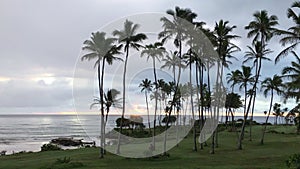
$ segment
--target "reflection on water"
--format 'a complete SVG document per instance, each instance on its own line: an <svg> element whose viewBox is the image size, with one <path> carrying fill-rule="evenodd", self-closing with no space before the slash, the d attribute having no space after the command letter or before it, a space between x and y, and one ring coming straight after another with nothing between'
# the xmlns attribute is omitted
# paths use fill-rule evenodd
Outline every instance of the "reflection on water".
<svg viewBox="0 0 300 169"><path fill-rule="evenodd" d="M0 150L7 150L8 154L15 152L26 150L27 151L39 151L42 144L47 143L52 139L59 137L72 137L77 138L88 139L86 134L82 128L80 123L76 116L68 115L67 116L63 115L0 115Z"/></svg>
<svg viewBox="0 0 300 169"><path fill-rule="evenodd" d="M28 115L0 115L0 151L7 150L7 154L11 154L13 151L16 152L25 150L28 151L40 151L40 147L44 144L49 142L52 139L59 137L72 137L76 139L83 139L87 141L94 141L98 144L99 137L100 133L100 117L96 115ZM106 131L107 132L111 130L115 127L115 120L120 116L109 116ZM261 123L265 121L265 117L254 117L256 121ZM144 117L144 123L147 123L147 119L148 118ZM153 116L151 116L151 121L153 121ZM269 122L273 122L272 117ZM236 117L237 120L240 117Z"/></svg>

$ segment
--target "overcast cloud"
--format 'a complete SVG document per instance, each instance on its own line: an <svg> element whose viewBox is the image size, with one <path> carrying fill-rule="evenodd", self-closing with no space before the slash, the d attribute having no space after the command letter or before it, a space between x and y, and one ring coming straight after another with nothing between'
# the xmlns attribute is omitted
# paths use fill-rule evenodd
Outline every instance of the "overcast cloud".
<svg viewBox="0 0 300 169"><path fill-rule="evenodd" d="M89 38L90 34L113 21L123 17L139 13L152 12L157 12L164 13L168 9L174 9L175 5L184 8L189 8L198 14L197 19L206 22L209 27L213 27L216 21L221 19L228 20L232 26L236 24L237 28L234 33L243 37L236 42L244 51L235 54L241 61L242 60L247 45L249 45L251 40L246 38L246 32L243 27L253 19L252 15L255 11L266 9L270 14L275 14L279 17L280 28L287 28L291 22L286 18L286 11L293 1L291 0L271 0L267 1L251 0L211 0L207 1L191 0L110 0L108 1L100 0L0 0L0 7L0 113L47 113L70 112L74 111L72 92L72 81L74 70L81 48L83 41ZM263 71L265 72L262 77L271 76L275 73L280 73L282 65L290 63L288 59L274 67L274 62L264 63ZM274 58L280 50L280 45L276 42L279 39L274 39L269 47L275 52L270 55L270 58ZM269 103L263 97L259 97L257 112L263 112ZM93 98L89 94L93 92L93 88L79 91L86 96L81 99ZM239 68L242 62L240 61L233 64L232 69ZM86 72L82 74L82 82L88 83L84 77L87 74L92 72ZM83 103L82 110L88 106L87 103ZM107 70L114 70L112 67Z"/></svg>

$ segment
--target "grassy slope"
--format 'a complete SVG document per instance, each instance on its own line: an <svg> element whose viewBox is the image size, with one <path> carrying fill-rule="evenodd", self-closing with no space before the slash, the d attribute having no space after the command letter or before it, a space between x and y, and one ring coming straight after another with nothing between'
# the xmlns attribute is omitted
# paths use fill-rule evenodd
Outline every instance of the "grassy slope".
<svg viewBox="0 0 300 169"><path fill-rule="evenodd" d="M300 136L289 134L277 134L267 133L265 141L265 145L259 145L259 140L261 133L261 126L255 126L254 129L253 142L248 142L248 133L246 133L244 144L244 150L236 150L236 133L226 131L219 133L219 148L216 149L216 154L213 155L209 154L209 147L205 147L205 149L197 152L192 152L192 137L189 137L181 142L179 147L174 148L169 152L171 156L157 159L130 159L110 154L106 155L104 159L98 159L98 149L94 148L90 148L75 150L61 151L45 152L22 154L0 157L0 169L45 169L56 161L56 158L71 157L72 161L78 161L85 165L79 169L97 169L101 168L118 169L138 169L142 168L149 169L159 168L166 169L170 168L175 169L179 168L196 169L216 168L221 169L251 169L268 168L276 169L285 168L285 161L289 155L296 153L300 153ZM272 126L272 130L276 130L283 131L282 127L278 128Z"/></svg>

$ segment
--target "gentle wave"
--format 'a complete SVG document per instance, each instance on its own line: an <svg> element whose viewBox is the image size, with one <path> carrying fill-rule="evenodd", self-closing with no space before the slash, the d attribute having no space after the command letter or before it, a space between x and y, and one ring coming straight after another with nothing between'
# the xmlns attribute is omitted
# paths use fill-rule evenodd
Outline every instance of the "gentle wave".
<svg viewBox="0 0 300 169"><path fill-rule="evenodd" d="M0 115L0 151L5 150L9 153L21 151L39 151L42 144L46 143L55 138L62 137L72 137L78 139L84 139L87 141L97 141L91 139L99 138L100 132L100 119L98 115L57 115ZM109 116L107 127L107 132L115 127L115 120L120 116ZM264 123L265 117L254 117L254 121L255 120L260 123ZM147 126L147 116L143 116L145 126ZM153 116L150 116L150 121L153 122ZM271 116L270 120L271 124L274 120ZM220 117L220 121L223 120L224 117ZM235 117L235 119L242 118L240 117ZM190 122L186 119L186 123Z"/></svg>

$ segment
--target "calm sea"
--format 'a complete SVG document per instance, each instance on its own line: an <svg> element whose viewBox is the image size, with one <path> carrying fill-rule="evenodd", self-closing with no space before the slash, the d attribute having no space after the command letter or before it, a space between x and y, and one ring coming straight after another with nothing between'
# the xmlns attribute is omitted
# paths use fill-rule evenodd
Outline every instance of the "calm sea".
<svg viewBox="0 0 300 169"><path fill-rule="evenodd" d="M6 150L8 155L14 152L24 151L40 151L40 147L44 144L49 142L52 139L60 137L72 137L75 139L83 139L86 141L95 141L99 140L100 130L100 120L99 116L95 115L28 115L0 115L0 151ZM106 131L108 131L115 127L115 120L120 116L109 116L108 122L107 126ZM261 123L265 122L265 117L255 117L254 120ZM147 117L143 116L144 123L147 127ZM274 118L270 117L270 123L274 122ZM224 118L220 118L220 121L224 121ZM236 117L237 119L241 117Z"/></svg>

